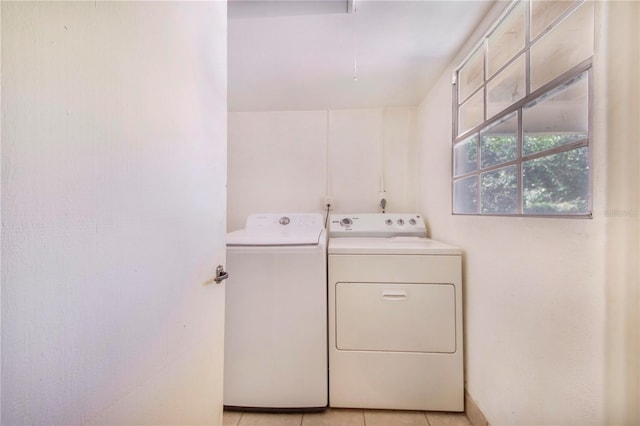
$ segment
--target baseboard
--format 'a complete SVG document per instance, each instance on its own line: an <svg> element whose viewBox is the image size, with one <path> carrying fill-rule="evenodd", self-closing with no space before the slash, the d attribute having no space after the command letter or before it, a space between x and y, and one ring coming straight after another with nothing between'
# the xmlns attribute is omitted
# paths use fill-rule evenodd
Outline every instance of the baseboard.
<svg viewBox="0 0 640 426"><path fill-rule="evenodd" d="M488 421L474 400L473 400L465 389L465 412L468 419L470 423L474 426L490 426Z"/></svg>

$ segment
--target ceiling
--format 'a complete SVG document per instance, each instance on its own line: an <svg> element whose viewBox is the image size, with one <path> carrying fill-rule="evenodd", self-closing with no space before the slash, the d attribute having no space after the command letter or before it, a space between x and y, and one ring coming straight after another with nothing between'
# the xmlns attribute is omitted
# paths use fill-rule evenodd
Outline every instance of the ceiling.
<svg viewBox="0 0 640 426"><path fill-rule="evenodd" d="M353 0L292 0L229 0L228 7L228 102L230 111L329 109L417 105L493 4L494 0L455 1L451 0Z"/></svg>

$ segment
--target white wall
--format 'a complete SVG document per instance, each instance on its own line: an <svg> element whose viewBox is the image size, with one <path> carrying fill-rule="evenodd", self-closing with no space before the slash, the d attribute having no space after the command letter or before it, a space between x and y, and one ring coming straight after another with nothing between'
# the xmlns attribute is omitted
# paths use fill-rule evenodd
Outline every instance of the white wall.
<svg viewBox="0 0 640 426"><path fill-rule="evenodd" d="M117 424L192 424L221 422L222 347L215 347L215 336L222 337L222 324L186 323L190 313L223 311L223 287L201 285L224 258L224 201L226 118L226 4L222 2L190 3L47 2L2 2L2 425L113 423ZM214 242L222 248L216 253Z"/></svg>
<svg viewBox="0 0 640 426"><path fill-rule="evenodd" d="M633 423L637 421L626 399L639 400L628 382L638 383L637 333L638 185L637 148L629 149L638 139L631 136L629 119L619 123L612 121L629 104L629 78L616 79L607 63L614 58L620 73L625 73L625 53L612 46L632 44L631 59L637 54L637 32L620 30L613 38L609 32L613 18L607 14L607 2L598 2L597 51L595 69L594 136L592 151L594 219L553 219L451 216L451 74L505 4L497 5L478 29L458 58L452 62L418 108L418 143L420 151L420 211L428 220L433 237L462 247L464 251L466 386L469 393L492 424L564 424L604 424L611 419ZM618 237L610 233L611 211L619 208L616 199L631 199L631 207L622 209L628 216L616 220L622 221ZM620 164L612 159L624 161L625 151L633 163L616 172ZM617 9L632 7L630 2L612 2ZM621 395L624 399L617 408L610 405ZM624 21L625 11L614 16ZM613 183L612 176L624 174Z"/></svg>
<svg viewBox="0 0 640 426"><path fill-rule="evenodd" d="M322 111L294 112L229 113L228 128L228 216L227 227L231 230L242 228L247 215L251 213L284 212L307 212L318 211L325 191L326 183L326 113Z"/></svg>
<svg viewBox="0 0 640 426"><path fill-rule="evenodd" d="M2 343L2 306L2 292L0 289L0 367L1 365ZM1 375L0 378L0 424L2 420L2 394ZM2 8L0 4L0 36L2 33ZM2 80L2 56L0 52L0 83ZM0 222L2 215L2 206L1 187L0 190ZM1 177L2 163L1 142L0 145L0 175ZM0 107L2 104L2 84L0 84ZM0 120L0 141L2 141L2 120ZM0 280L2 276L2 262L0 261ZM0 260L2 259L2 244L0 244ZM2 230L0 225L0 241L2 237ZM0 114L1 112L1 106L0 108Z"/></svg>
<svg viewBox="0 0 640 426"><path fill-rule="evenodd" d="M640 202L640 26L640 2L609 2L600 14L600 27L603 32L601 39L601 52L598 63L599 70L603 77L598 86L600 116L606 121L600 140L606 147L607 164L606 179L606 203L604 207L607 219L606 266L606 328L605 333L606 351L605 355L606 375L606 419L608 424L640 425Z"/></svg>
<svg viewBox="0 0 640 426"><path fill-rule="evenodd" d="M259 212L324 212L323 203L327 194L334 199L334 212L378 212L378 193L383 181L388 195L388 211L403 212L415 211L416 205L414 182L416 173L415 107L315 111L234 112L229 114L228 230L241 229L248 214Z"/></svg>

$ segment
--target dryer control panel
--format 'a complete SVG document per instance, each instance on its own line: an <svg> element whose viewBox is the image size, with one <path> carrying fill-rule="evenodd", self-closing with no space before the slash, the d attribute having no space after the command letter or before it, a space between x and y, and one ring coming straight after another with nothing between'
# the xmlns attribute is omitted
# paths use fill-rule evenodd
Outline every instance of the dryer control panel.
<svg viewBox="0 0 640 426"><path fill-rule="evenodd" d="M374 238L395 237L403 236L408 237L426 237L426 227L421 215L415 214L385 213L366 213L364 214L335 214L330 216L329 237L335 238L344 237Z"/></svg>

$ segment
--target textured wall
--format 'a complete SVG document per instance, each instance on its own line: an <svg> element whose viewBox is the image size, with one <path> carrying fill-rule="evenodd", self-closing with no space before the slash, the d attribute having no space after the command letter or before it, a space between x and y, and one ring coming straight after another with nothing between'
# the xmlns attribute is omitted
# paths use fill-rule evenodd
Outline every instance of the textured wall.
<svg viewBox="0 0 640 426"><path fill-rule="evenodd" d="M411 107L320 111L233 112L229 114L229 127L228 228L232 230L242 228L248 214L259 212L324 212L323 201L327 192L334 200L334 212L378 212L378 194L384 169L384 183L388 197L388 211L407 212L416 210L415 194L416 162L415 115L416 109Z"/></svg>
<svg viewBox="0 0 640 426"><path fill-rule="evenodd" d="M593 220L452 216L450 183L451 129L440 123L451 123L451 74L462 59L462 55L453 62L421 104L418 114L418 141L420 152L420 207L431 226L433 237L462 247L464 252L466 367L467 390L492 424L577 424L637 424L638 378L638 166L638 48L637 25L630 24L638 15L636 2L596 2L596 54L594 60L593 143L591 149L593 173ZM482 35L504 5L498 5L469 41L469 46Z"/></svg>
<svg viewBox="0 0 640 426"><path fill-rule="evenodd" d="M2 2L2 425L110 423L163 424L217 423L221 420L223 287L202 285L224 259L226 103L226 3Z"/></svg>
<svg viewBox="0 0 640 426"><path fill-rule="evenodd" d="M607 118L603 130L602 140L606 140L606 153L608 160L606 198L607 230L606 258L607 262L606 299L607 303L606 340L606 392L607 424L640 424L640 199L640 69L640 2L609 2L600 15L600 26L607 35L601 38L599 70L603 77L600 87L600 98L608 101L597 104L602 116Z"/></svg>

